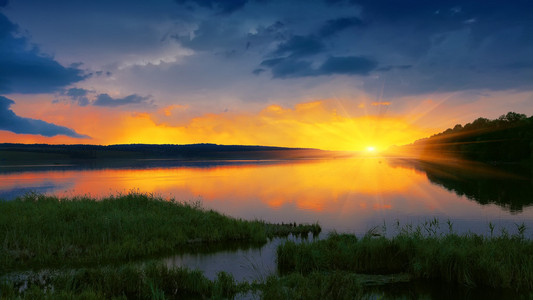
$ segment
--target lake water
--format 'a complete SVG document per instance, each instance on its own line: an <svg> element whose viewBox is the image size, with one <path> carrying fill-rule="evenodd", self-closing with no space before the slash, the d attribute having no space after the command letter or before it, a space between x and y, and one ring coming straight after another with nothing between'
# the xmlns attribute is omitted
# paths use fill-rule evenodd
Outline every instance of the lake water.
<svg viewBox="0 0 533 300"><path fill-rule="evenodd" d="M401 225L410 223L415 225L437 217L445 228L447 219L453 222L454 230L461 232L469 231L484 234L489 232L489 222L512 233L516 231L516 224L525 223L528 228L533 228L533 182L529 171L502 170L480 165L460 163L458 167L379 157L361 157L349 159L283 161L194 162L150 161L137 168L85 168L77 166L20 166L0 167L0 198L9 200L31 191L62 196L89 195L97 197L132 191L151 193L184 201L200 202L203 207L215 210L234 217L246 219L259 219L271 222L319 223L325 232L333 231L362 234L376 226L386 225L389 232L398 221ZM525 234L533 235L533 229Z"/></svg>
<svg viewBox="0 0 533 300"><path fill-rule="evenodd" d="M504 229L511 233L517 233L517 223L527 225L526 237L533 238L533 182L530 169L520 170L512 166L498 168L466 162L447 164L425 163L409 160L374 157L362 157L349 159L273 161L220 161L214 162L136 161L133 168L97 166L87 167L68 165L28 166L0 166L0 198L8 201L29 192L35 192L63 196L87 195L101 197L134 191L150 193L183 201L200 202L202 206L234 217L246 219L260 219L271 222L319 223L323 229L323 237L332 230L361 235L375 227L386 234L394 234L397 223L418 225L438 217L443 233L448 231L447 219L451 221L455 232L471 232L490 235L489 222L496 226L495 235ZM169 266L183 266L202 270L208 278L213 279L219 271L230 272L238 281L260 279L276 272L275 255L277 246L285 240L277 238L261 247L237 246L193 253L181 253L161 260ZM412 285L406 285L400 290L407 295L429 293L430 298L438 298L442 291L451 289L440 285L433 287L423 285L414 292ZM469 296L473 291L465 291Z"/></svg>

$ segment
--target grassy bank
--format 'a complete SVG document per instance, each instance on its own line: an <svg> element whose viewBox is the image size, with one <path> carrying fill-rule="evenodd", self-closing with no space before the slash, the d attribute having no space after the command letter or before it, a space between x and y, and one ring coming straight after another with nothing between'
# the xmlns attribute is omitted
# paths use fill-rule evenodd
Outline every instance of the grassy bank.
<svg viewBox="0 0 533 300"><path fill-rule="evenodd" d="M314 272L305 276L298 273L293 273L286 276L271 275L263 282L236 282L232 276L224 272L219 272L214 280L207 279L201 272L184 268L168 268L163 265L151 264L143 268L136 265L126 265L119 267L109 267L80 269L59 274L49 274L45 272L31 275L19 281L0 282L0 299L197 299L201 298L220 299L232 299L238 294L254 294L264 299L359 299L369 294L365 287L405 281L406 275L394 276L369 276L337 271L328 273Z"/></svg>
<svg viewBox="0 0 533 300"><path fill-rule="evenodd" d="M369 234L360 239L352 235L332 234L325 240L299 244L289 241L279 247L277 253L278 270L283 274L299 273L304 275L316 272L326 272L339 271L370 274L384 274L407 273L414 279L423 279L436 280L470 286L486 286L496 288L508 288L516 290L533 290L533 241L524 239L522 234L511 235L505 234L495 237L486 237L473 234L459 235L453 233L424 235L419 231L404 230L392 239Z"/></svg>
<svg viewBox="0 0 533 300"><path fill-rule="evenodd" d="M143 268L136 265L126 265L118 267L89 268L63 272L59 274L52 274L45 272L30 275L21 280L0 282L0 299L200 299L232 299L238 294L256 295L264 299L358 299L368 293L364 287L405 281L405 276L368 276L336 271L329 273L314 272L305 276L295 273L284 276L271 275L263 282L236 282L232 276L224 272L219 272L214 280L207 279L201 272L184 268L171 268L158 264L151 264Z"/></svg>
<svg viewBox="0 0 533 300"><path fill-rule="evenodd" d="M182 268L170 269L162 265L153 264L143 268L132 265L117 267L94 268L82 269L57 275L50 275L43 273L26 278L23 283L10 281L0 282L0 299L195 299L204 298L225 299L234 297L238 293L248 291L251 286L247 283L236 283L232 276L224 272L218 273L217 278L212 281L208 279L199 271Z"/></svg>
<svg viewBox="0 0 533 300"><path fill-rule="evenodd" d="M249 221L234 219L213 211L203 209L197 205L166 200L146 194L133 193L97 200L86 197L63 199L41 195L30 195L11 201L0 201L0 273L31 268L55 268L65 266L77 266L92 265L112 262L117 263L159 255L175 253L204 244L212 244L237 241L263 244L270 237L287 235L291 233L305 235L311 232L318 235L320 225L268 224L261 221Z"/></svg>
<svg viewBox="0 0 533 300"><path fill-rule="evenodd" d="M0 299L105 299L115 298L134 299L231 298L240 293L254 293L265 299L325 299L390 297L386 294L375 293L372 287L421 282L440 282L470 287L490 287L503 291L512 290L525 297L533 297L533 241L525 237L526 227L517 225L517 234L510 234L503 230L496 235L490 224L490 236L454 233L452 224L448 222L448 234L441 231L437 219L416 227L397 225L395 235L385 237L386 227L379 233L373 230L363 237L346 234L330 234L327 239L298 243L289 240L277 248L278 275L271 275L261 282L237 283L230 274L221 272L215 280L208 280L201 272L180 268L170 269L162 265L129 264L130 260L147 258L189 250L200 249L202 245L216 245L241 242L262 245L270 237L292 234L305 236L321 232L319 225L269 224L259 221L237 220L192 204L168 201L149 195L134 193L98 200L87 198L61 199L39 195L31 195L9 202L0 202ZM31 274L26 278L17 273L2 277L11 270L52 268Z"/></svg>

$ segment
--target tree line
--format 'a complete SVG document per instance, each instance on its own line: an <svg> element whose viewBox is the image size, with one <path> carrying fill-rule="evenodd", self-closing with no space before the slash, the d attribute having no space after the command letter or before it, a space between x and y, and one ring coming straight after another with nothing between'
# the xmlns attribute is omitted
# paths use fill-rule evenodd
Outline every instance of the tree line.
<svg viewBox="0 0 533 300"><path fill-rule="evenodd" d="M495 119L479 118L465 125L458 124L442 132L425 139L418 140L407 147L420 151L421 157L433 155L437 154L442 155L448 155L471 160L486 161L518 162L529 160L533 157L533 116L528 117L524 114L510 112Z"/></svg>

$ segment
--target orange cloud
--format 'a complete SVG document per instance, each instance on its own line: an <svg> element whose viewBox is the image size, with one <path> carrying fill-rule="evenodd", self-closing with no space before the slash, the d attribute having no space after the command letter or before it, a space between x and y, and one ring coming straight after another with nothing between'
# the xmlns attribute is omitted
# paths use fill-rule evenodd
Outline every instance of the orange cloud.
<svg viewBox="0 0 533 300"><path fill-rule="evenodd" d="M51 138L27 135L18 135L4 131L0 131L0 138L6 142L41 143L80 143L103 144L136 143L154 143L173 144L206 143L254 145L264 145L317 148L328 150L364 150L370 146L382 150L392 145L409 143L417 139L431 135L433 131L414 126L410 116L401 117L395 116L351 116L345 111L357 111L357 105L352 107L339 105L337 100L323 100L297 104L292 109L276 105L270 105L258 112L230 112L215 114L211 113L191 118L182 125L172 126L170 122L160 122L159 116L163 116L167 119L174 117L173 112L183 112L188 107L180 106L171 106L152 113L141 112L137 113L126 112L98 107L80 107L66 103L46 105L37 112L31 104L15 107L26 117L36 118L74 129L78 132L92 136L92 140L83 140L59 136Z"/></svg>
<svg viewBox="0 0 533 300"><path fill-rule="evenodd" d="M173 111L182 112L188 109L189 106L187 105L170 105L165 107L161 110L164 116L169 117L172 115Z"/></svg>
<svg viewBox="0 0 533 300"><path fill-rule="evenodd" d="M391 102L372 102L371 105L374 106L387 106L391 105Z"/></svg>

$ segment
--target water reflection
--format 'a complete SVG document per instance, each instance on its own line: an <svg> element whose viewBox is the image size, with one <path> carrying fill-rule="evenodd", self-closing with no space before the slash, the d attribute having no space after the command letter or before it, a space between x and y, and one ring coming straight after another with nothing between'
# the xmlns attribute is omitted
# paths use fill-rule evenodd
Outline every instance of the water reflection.
<svg viewBox="0 0 533 300"><path fill-rule="evenodd" d="M285 238L274 238L264 245L256 245L252 246L243 244L237 248L229 245L222 246L217 249L206 249L199 247L193 251L189 251L168 257L162 260L169 267L186 267L201 270L206 277L213 280L217 277L217 273L221 271L230 272L237 281L248 281L261 280L265 279L272 274L277 274L276 265L276 251L278 246L288 240L299 242L310 242L314 239L303 239L292 236Z"/></svg>
<svg viewBox="0 0 533 300"><path fill-rule="evenodd" d="M444 166L440 166L374 157L365 158L270 162L247 162L207 164L173 165L166 166L160 161L154 166L130 169L70 169L62 166L60 170L20 170L0 173L0 193L6 198L18 196L21 187L31 187L37 190L61 196L70 196L84 194L99 197L132 190L157 194L185 201L201 201L204 206L238 218L251 219L261 219L272 222L320 223L325 232L332 230L362 234L376 225L397 223L416 223L435 217L452 220L459 232L468 231L488 233L488 221L514 229L514 223L525 222L530 228L533 223L533 211L531 207L533 196L531 179L524 180L522 174L518 177L498 177L493 174L474 170L463 171Z"/></svg>
<svg viewBox="0 0 533 300"><path fill-rule="evenodd" d="M411 166L426 173L428 178L431 182L442 186L460 196L464 196L483 205L492 204L496 204L512 213L518 213L522 211L524 207L533 205L533 183L530 169L514 165L504 165L497 168L493 166L470 162L464 162L460 164L439 164L430 162L410 161L395 161L405 166Z"/></svg>

